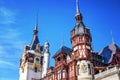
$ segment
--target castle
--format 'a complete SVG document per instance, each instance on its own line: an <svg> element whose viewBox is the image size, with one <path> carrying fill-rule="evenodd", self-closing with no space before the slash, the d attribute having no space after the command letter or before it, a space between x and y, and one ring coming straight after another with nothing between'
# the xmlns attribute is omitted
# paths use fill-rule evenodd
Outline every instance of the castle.
<svg viewBox="0 0 120 80"><path fill-rule="evenodd" d="M76 13L75 17L76 21L75 27L71 30L71 36L70 38L72 46L72 49L69 48L63 45L54 55L53 57L55 61L55 66L53 67L49 67L50 56L49 47L49 43L47 42L43 45L44 46L40 45L38 37L38 20L36 21L36 25L34 31L34 33L32 41L30 45L24 47L24 51L20 60L20 76L19 80L114 80L120 80L120 48L114 43L111 44L107 46L100 51L96 53L93 51L91 43L92 41L92 37L90 33L90 29L87 28L84 24L82 19L83 19L82 15L79 9L79 7L78 0L76 0Z"/></svg>

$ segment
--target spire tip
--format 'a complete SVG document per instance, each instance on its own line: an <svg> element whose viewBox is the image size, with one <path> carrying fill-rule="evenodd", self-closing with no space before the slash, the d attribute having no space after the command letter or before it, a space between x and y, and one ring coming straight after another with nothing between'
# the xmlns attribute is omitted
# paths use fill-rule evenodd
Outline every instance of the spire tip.
<svg viewBox="0 0 120 80"><path fill-rule="evenodd" d="M111 31L112 43L112 44L116 44L115 43L112 31Z"/></svg>

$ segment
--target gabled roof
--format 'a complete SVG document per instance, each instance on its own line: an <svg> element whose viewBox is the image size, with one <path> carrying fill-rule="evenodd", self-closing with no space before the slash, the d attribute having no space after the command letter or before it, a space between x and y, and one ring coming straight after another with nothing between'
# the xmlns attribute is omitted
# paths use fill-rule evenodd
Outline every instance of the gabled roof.
<svg viewBox="0 0 120 80"><path fill-rule="evenodd" d="M112 45L109 45L104 48L100 51L97 53L100 55L104 57L105 57L105 63L108 64L112 61L114 53L115 55L118 49L119 51L119 47L115 44L110 44Z"/></svg>
<svg viewBox="0 0 120 80"><path fill-rule="evenodd" d="M55 54L53 57L54 58L56 56L61 53L65 53L69 55L71 54L72 49L69 48L65 46L62 46Z"/></svg>

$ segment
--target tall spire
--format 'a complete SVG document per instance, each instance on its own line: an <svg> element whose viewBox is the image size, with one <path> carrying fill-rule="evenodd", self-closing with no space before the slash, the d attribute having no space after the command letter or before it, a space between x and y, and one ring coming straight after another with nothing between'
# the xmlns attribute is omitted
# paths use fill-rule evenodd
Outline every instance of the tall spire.
<svg viewBox="0 0 120 80"><path fill-rule="evenodd" d="M37 12L36 23L34 31L34 35L37 35L38 31L38 14Z"/></svg>
<svg viewBox="0 0 120 80"><path fill-rule="evenodd" d="M79 5L77 4L79 4L78 1L79 0L76 0L76 16L79 15L80 15Z"/></svg>
<svg viewBox="0 0 120 80"><path fill-rule="evenodd" d="M82 21L82 16L80 12L79 5L79 4L78 0L76 0L76 13L75 17L77 22L80 21Z"/></svg>
<svg viewBox="0 0 120 80"><path fill-rule="evenodd" d="M39 44L38 33L38 15L37 13L36 22L36 23L34 31L33 30L34 33L32 41L30 45L31 49L34 50L36 49L36 45Z"/></svg>
<svg viewBox="0 0 120 80"><path fill-rule="evenodd" d="M114 39L112 32L113 31L111 31L112 43L113 44L115 44Z"/></svg>

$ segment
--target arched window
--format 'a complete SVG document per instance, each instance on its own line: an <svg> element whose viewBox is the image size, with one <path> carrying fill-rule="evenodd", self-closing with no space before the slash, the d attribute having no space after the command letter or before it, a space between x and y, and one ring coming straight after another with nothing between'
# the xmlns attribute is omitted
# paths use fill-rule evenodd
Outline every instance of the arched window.
<svg viewBox="0 0 120 80"><path fill-rule="evenodd" d="M34 72L37 72L38 70L36 66L34 69Z"/></svg>

